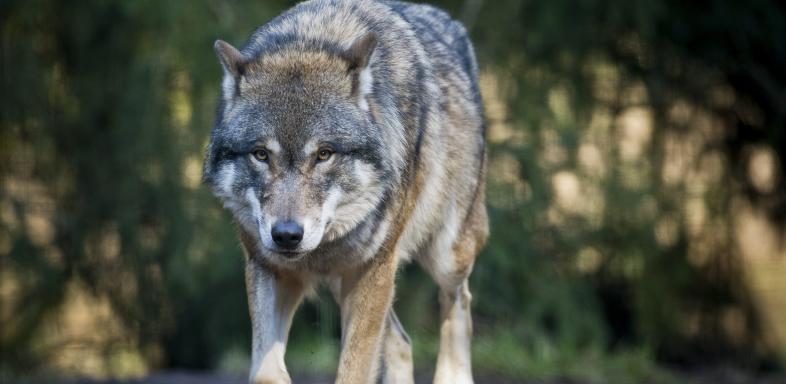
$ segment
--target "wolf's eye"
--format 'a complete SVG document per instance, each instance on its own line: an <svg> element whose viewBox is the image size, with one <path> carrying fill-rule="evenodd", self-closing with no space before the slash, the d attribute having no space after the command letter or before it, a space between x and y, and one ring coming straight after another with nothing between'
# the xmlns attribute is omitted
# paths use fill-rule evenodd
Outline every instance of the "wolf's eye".
<svg viewBox="0 0 786 384"><path fill-rule="evenodd" d="M266 162L268 159L268 151L260 148L261 149L255 149L252 153L253 157L257 160L261 162Z"/></svg>
<svg viewBox="0 0 786 384"><path fill-rule="evenodd" d="M327 161L331 157L333 153L332 150L325 148L318 150L317 157L318 161Z"/></svg>

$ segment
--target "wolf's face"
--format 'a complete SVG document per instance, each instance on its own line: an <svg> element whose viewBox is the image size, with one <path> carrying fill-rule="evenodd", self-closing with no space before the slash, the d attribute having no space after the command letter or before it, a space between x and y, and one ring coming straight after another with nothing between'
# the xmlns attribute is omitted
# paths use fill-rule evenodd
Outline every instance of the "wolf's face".
<svg viewBox="0 0 786 384"><path fill-rule="evenodd" d="M352 54L333 55L322 52L272 53L250 62L225 42L217 42L216 49L226 71L223 100L212 136L205 167L205 179L247 233L256 236L264 253L280 260L293 260L349 233L374 212L384 196L386 167L379 132L371 122L365 97L370 87L368 73L364 73L374 41L363 53L366 60L354 61Z"/></svg>

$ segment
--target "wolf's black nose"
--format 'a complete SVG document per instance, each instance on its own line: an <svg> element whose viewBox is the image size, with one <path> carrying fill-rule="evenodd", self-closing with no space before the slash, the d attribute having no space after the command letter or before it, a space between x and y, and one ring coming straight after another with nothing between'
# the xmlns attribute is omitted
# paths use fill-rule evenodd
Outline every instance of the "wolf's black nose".
<svg viewBox="0 0 786 384"><path fill-rule="evenodd" d="M274 241L279 247L286 249L293 249L302 241L304 230L297 222L290 220L285 221L280 221L274 224L271 231L271 234Z"/></svg>

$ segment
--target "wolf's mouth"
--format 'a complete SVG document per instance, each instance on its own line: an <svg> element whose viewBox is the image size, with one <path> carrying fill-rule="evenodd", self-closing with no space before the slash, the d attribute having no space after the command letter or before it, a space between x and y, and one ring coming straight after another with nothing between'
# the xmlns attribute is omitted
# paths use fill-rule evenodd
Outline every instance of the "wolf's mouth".
<svg viewBox="0 0 786 384"><path fill-rule="evenodd" d="M274 253L280 255L285 258L291 260L299 258L308 253L307 251L287 250L270 248L269 246L264 248L269 252Z"/></svg>

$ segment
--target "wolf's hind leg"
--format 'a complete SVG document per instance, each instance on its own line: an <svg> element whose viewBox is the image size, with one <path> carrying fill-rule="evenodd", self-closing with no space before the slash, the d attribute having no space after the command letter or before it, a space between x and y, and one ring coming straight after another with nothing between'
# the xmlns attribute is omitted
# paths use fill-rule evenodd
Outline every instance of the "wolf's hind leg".
<svg viewBox="0 0 786 384"><path fill-rule="evenodd" d="M382 358L380 370L382 384L409 384L413 383L413 367L411 345L410 339L404 330L397 317L393 309L391 308L387 317L383 338L382 353Z"/></svg>
<svg viewBox="0 0 786 384"><path fill-rule="evenodd" d="M468 279L472 271L476 256L485 242L488 233L485 212L479 203L464 229L449 249L444 244L451 244L438 236L435 242L436 246L431 251L418 260L435 281L440 289L441 318L440 329L440 346L434 380L434 384L462 384L473 383L471 360L472 321L470 311L472 297L469 290Z"/></svg>
<svg viewBox="0 0 786 384"><path fill-rule="evenodd" d="M439 352L434 380L434 384L466 384L473 383L471 364L471 346L472 324L470 311L471 295L469 291L467 279L450 291L442 287L440 294L441 313L440 342Z"/></svg>

